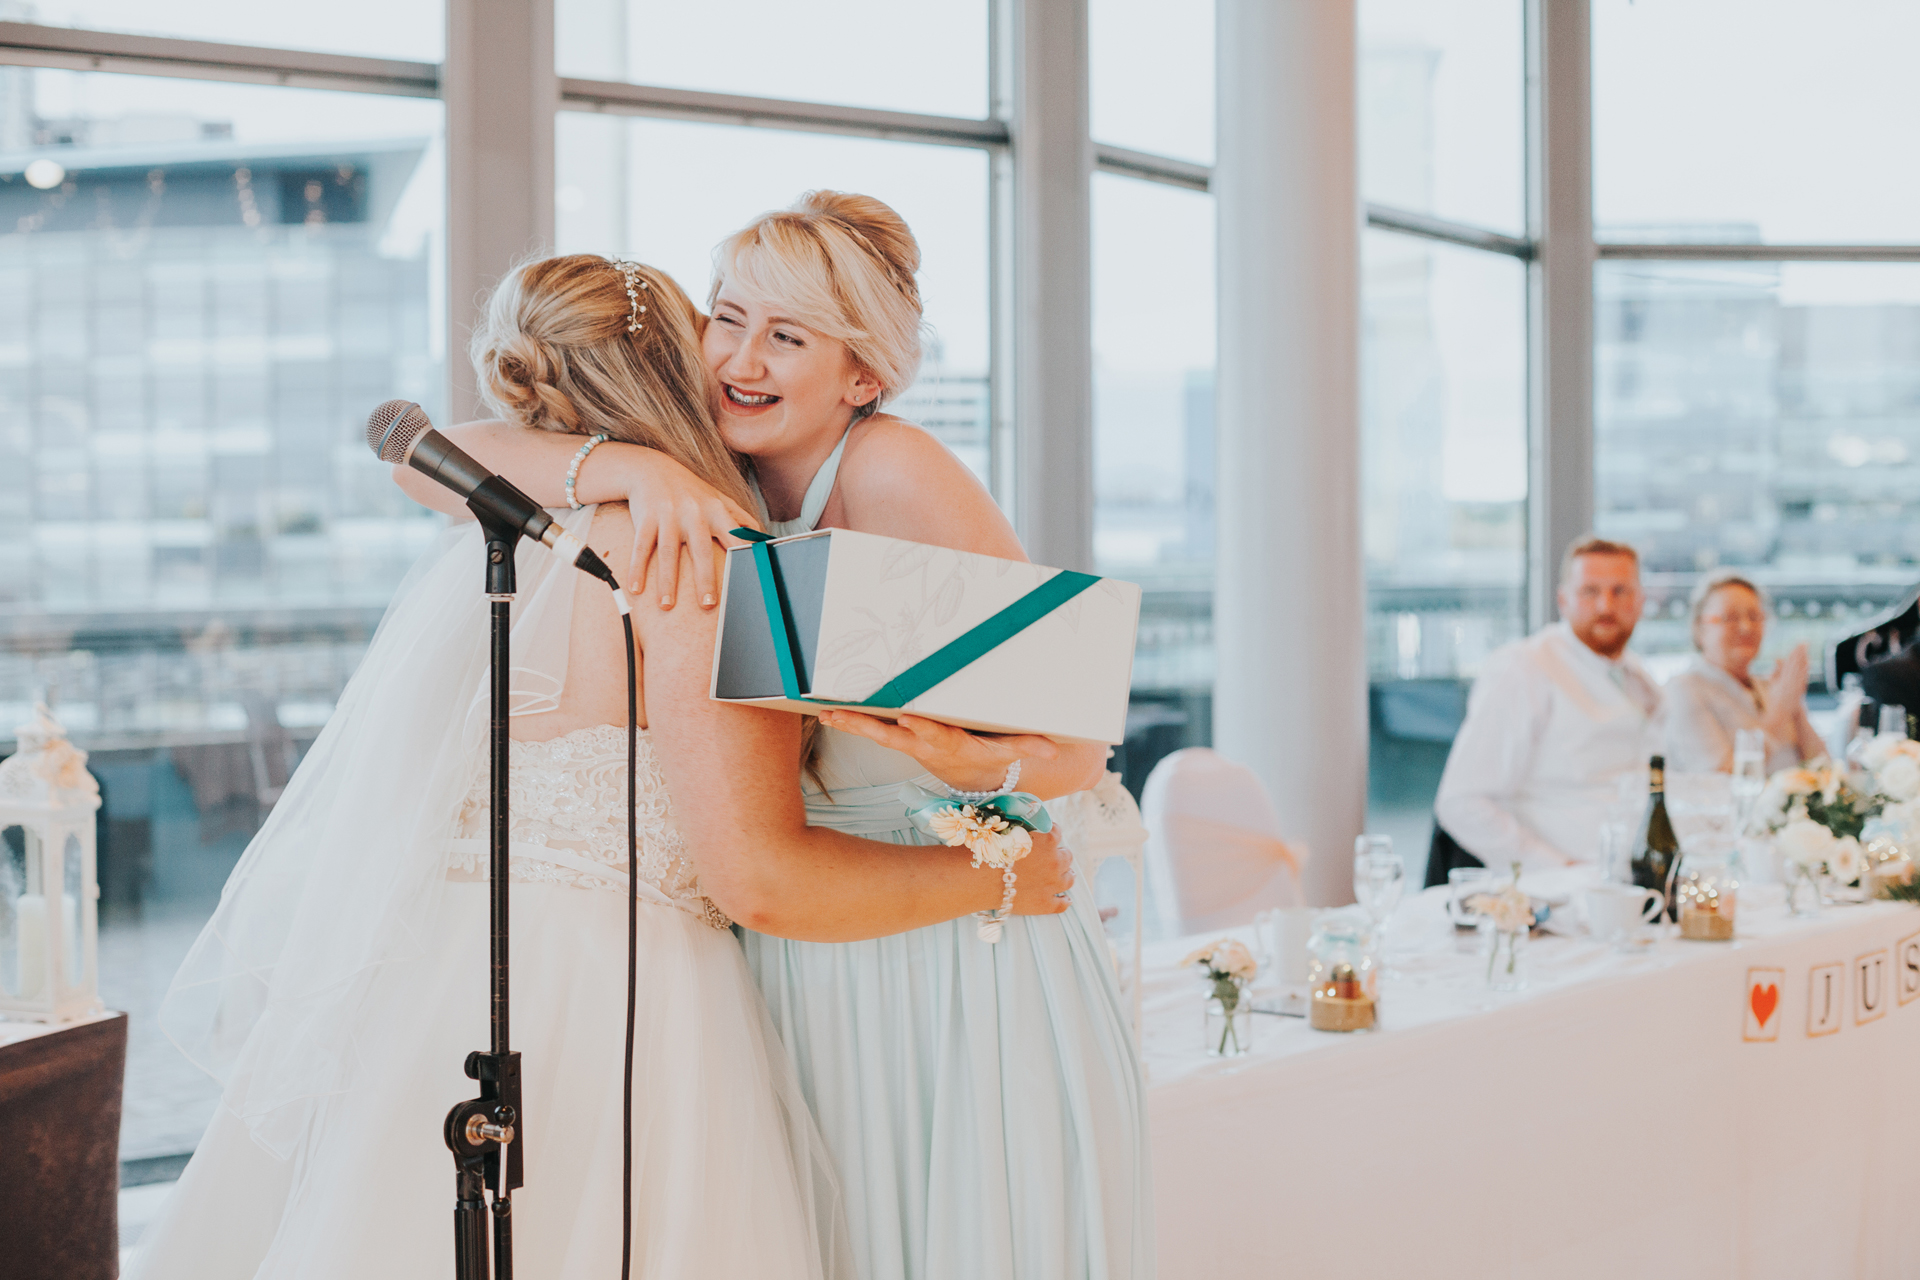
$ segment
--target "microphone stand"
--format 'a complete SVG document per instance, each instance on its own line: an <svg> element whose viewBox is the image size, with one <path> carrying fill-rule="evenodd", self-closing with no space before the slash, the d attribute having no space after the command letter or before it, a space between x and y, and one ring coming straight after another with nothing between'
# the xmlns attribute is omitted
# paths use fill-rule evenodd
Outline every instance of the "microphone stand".
<svg viewBox="0 0 1920 1280"><path fill-rule="evenodd" d="M523 1185L522 1077L520 1055L509 1048L509 822L508 803L511 604L515 593L514 548L523 531L518 525L492 517L477 490L470 505L486 536L485 588L491 611L490 820L490 1050L470 1052L464 1063L465 1074L479 1083L479 1097L456 1104L446 1116L443 1135L456 1163L455 1246L456 1280L489 1280L486 1191L492 1187L494 1280L512 1280L511 1191Z"/></svg>

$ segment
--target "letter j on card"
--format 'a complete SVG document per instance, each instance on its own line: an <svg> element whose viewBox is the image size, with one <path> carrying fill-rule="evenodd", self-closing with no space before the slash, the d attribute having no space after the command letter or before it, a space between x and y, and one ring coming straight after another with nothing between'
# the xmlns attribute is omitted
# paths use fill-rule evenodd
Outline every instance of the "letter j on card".
<svg viewBox="0 0 1920 1280"><path fill-rule="evenodd" d="M1846 1010L1847 982L1847 966L1844 962L1813 966L1809 974L1808 1037L1814 1037L1835 1034L1842 1029Z"/></svg>
<svg viewBox="0 0 1920 1280"><path fill-rule="evenodd" d="M1750 1042L1769 1042L1777 1040L1781 1021L1781 993L1784 980L1784 970L1779 968L1755 967L1747 970L1745 990L1743 1040Z"/></svg>

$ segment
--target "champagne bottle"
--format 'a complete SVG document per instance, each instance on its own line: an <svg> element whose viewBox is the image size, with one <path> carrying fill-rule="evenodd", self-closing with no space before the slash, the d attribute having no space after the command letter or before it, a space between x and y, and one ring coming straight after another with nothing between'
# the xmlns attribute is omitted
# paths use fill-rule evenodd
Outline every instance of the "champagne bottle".
<svg viewBox="0 0 1920 1280"><path fill-rule="evenodd" d="M1677 918L1669 888L1670 874L1680 855L1680 847L1669 818L1664 800L1664 757L1656 755L1650 759L1650 802L1635 845L1631 866L1633 884L1655 890L1666 896L1667 904L1662 918L1670 920Z"/></svg>

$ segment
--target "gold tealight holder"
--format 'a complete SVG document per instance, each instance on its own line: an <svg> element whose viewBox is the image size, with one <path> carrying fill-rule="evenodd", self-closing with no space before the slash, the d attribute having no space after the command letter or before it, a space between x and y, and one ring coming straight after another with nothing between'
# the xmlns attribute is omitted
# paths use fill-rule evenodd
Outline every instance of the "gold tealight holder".
<svg viewBox="0 0 1920 1280"><path fill-rule="evenodd" d="M1310 943L1309 1000L1309 1026L1317 1030L1336 1032L1359 1032L1374 1029L1377 1021L1377 974L1372 933L1363 923L1338 913L1329 913L1318 920Z"/></svg>
<svg viewBox="0 0 1920 1280"><path fill-rule="evenodd" d="M1673 892L1681 938L1705 941L1731 941L1735 936L1738 885L1731 860L1720 851L1685 852L1675 874Z"/></svg>

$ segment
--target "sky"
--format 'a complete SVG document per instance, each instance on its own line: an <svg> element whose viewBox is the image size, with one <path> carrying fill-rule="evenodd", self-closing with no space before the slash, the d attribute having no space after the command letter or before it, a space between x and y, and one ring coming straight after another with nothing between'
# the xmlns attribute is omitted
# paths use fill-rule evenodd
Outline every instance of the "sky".
<svg viewBox="0 0 1920 1280"><path fill-rule="evenodd" d="M1913 241L1920 238L1920 172L1913 162L1913 139L1920 130L1920 78L1914 74L1914 51L1920 47L1920 4L1901 0L1593 0L1595 217L1599 225L1741 223L1773 243Z"/></svg>

